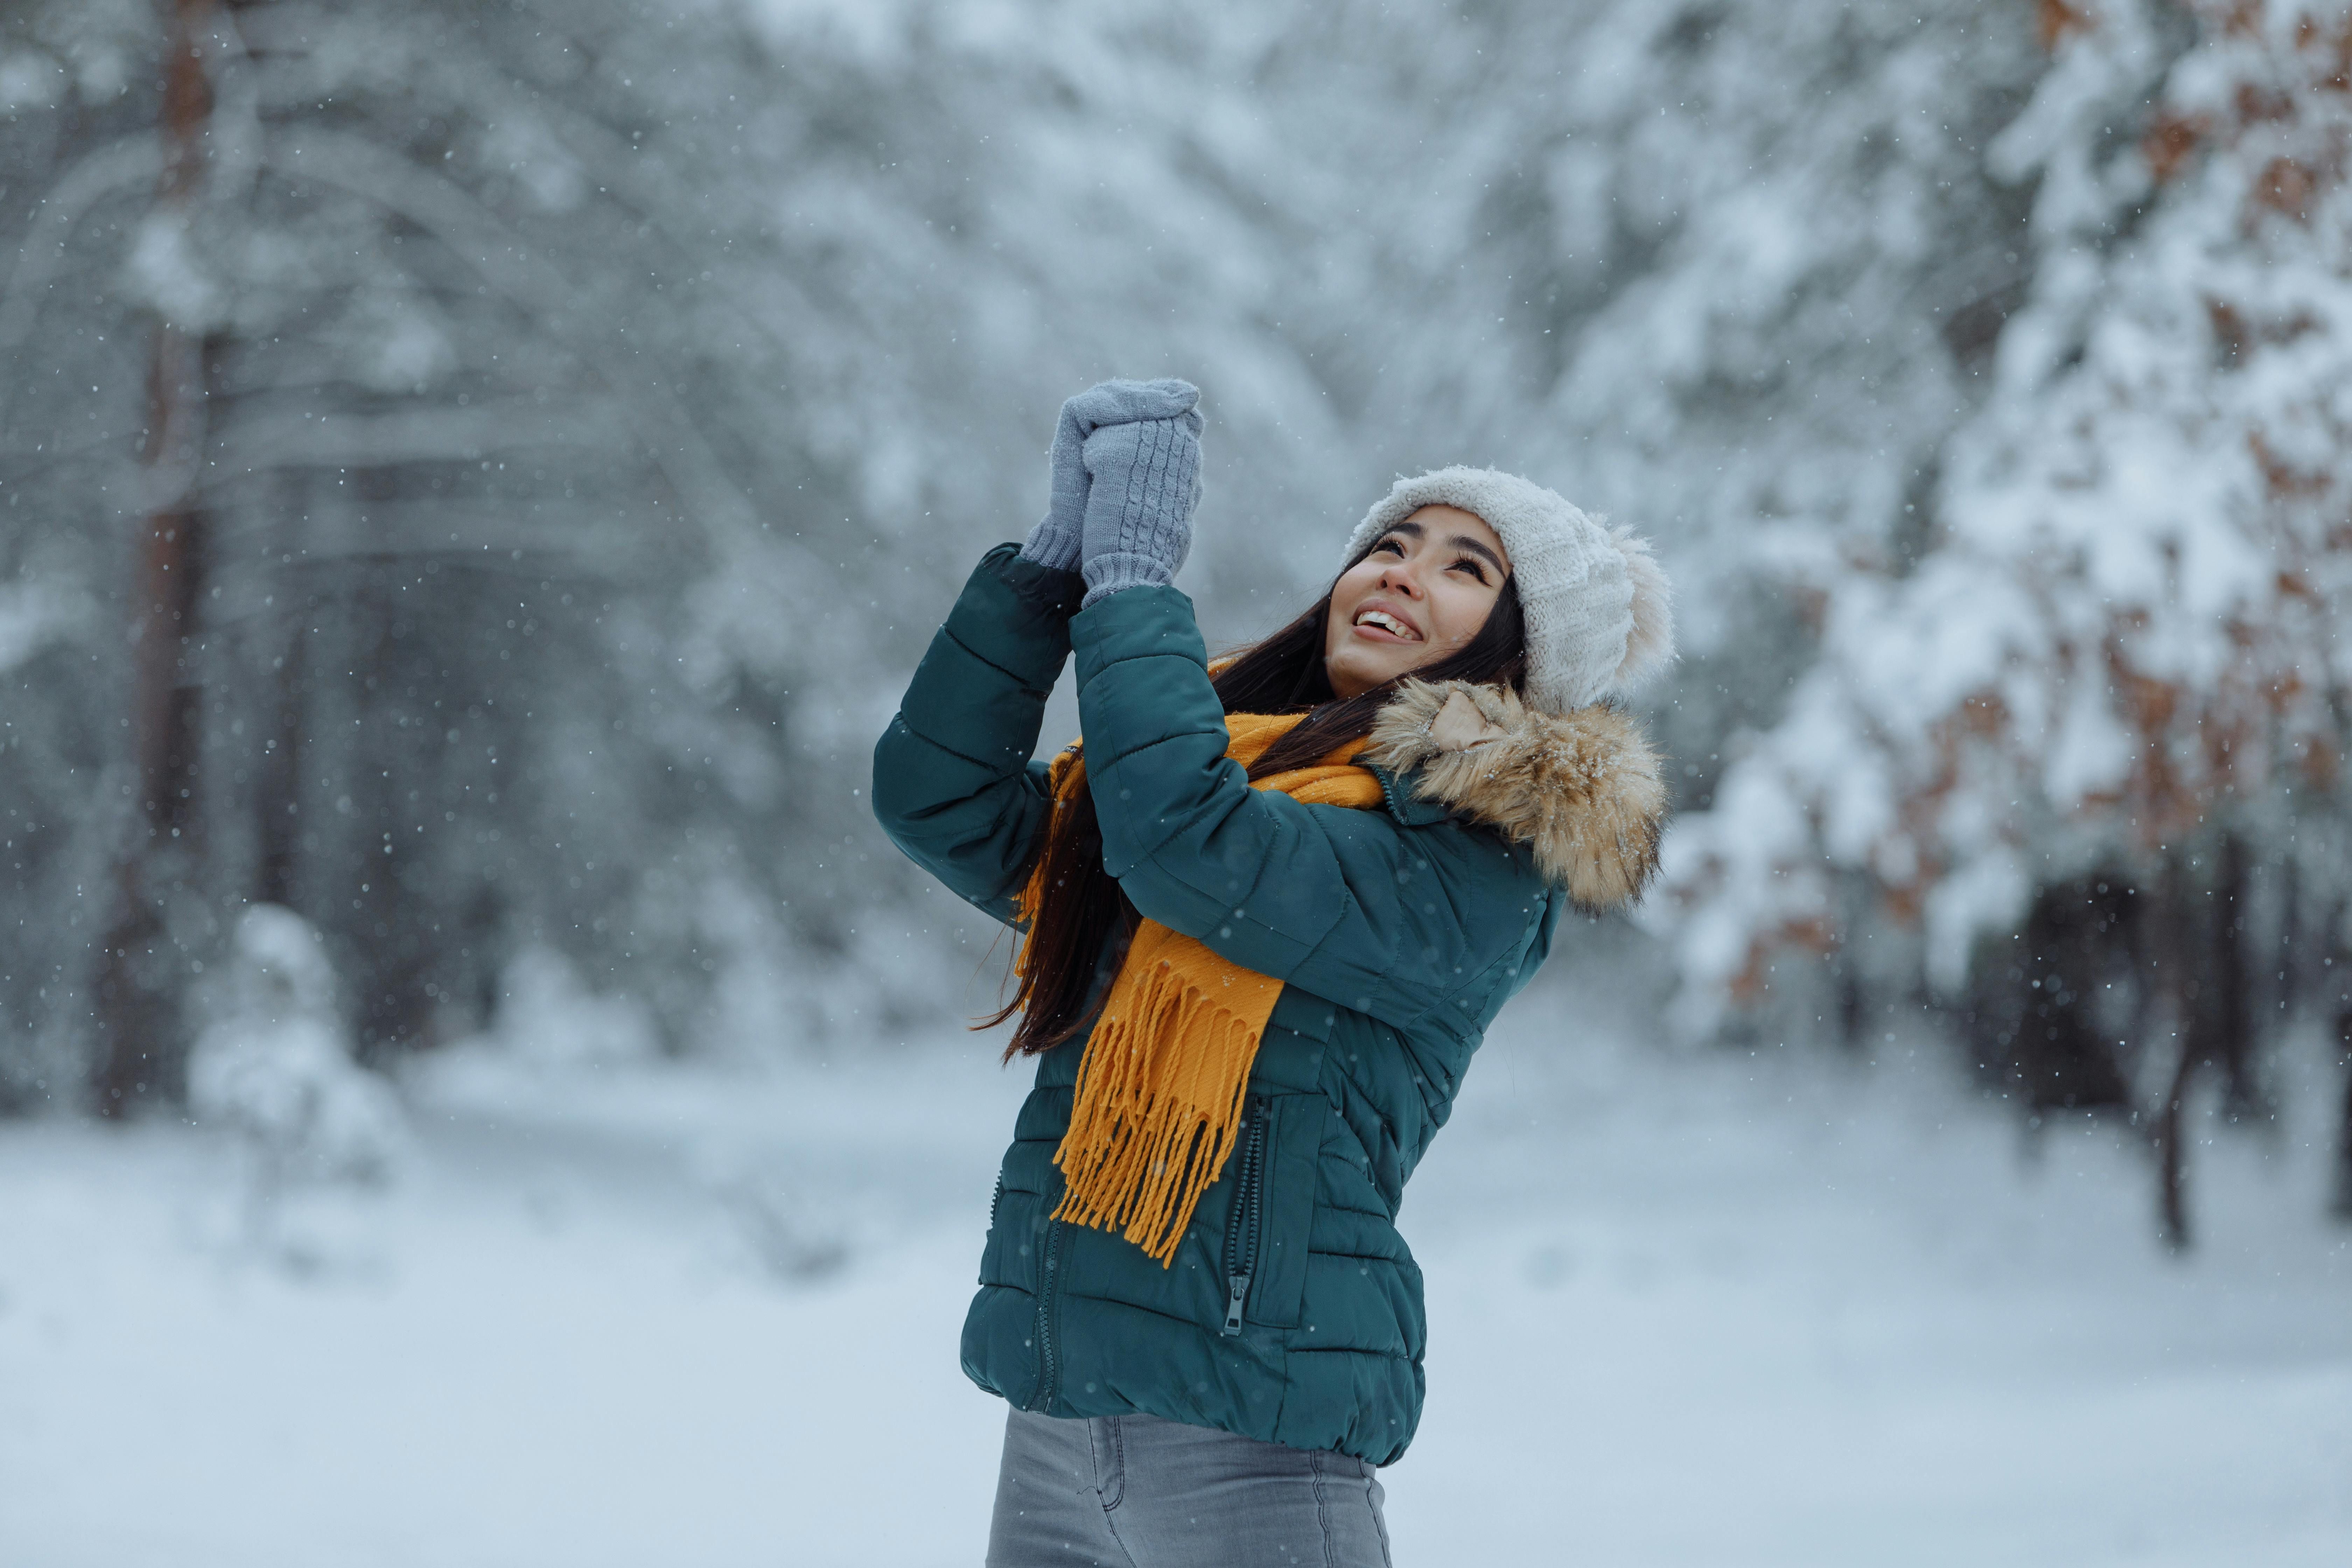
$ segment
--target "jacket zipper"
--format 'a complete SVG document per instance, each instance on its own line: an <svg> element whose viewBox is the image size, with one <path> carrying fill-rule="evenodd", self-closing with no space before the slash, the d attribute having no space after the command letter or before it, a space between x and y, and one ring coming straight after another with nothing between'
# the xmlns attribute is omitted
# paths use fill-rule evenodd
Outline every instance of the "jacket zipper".
<svg viewBox="0 0 2352 1568"><path fill-rule="evenodd" d="M1229 1289L1228 1311L1222 1331L1224 1335L1239 1335L1243 1327L1243 1313L1256 1267L1262 1215L1267 1115L1264 1097L1252 1097L1237 1178L1239 1189L1238 1211L1226 1237L1225 1263Z"/></svg>
<svg viewBox="0 0 2352 1568"><path fill-rule="evenodd" d="M1058 1243L1064 1223L1054 1221L1048 1223L1043 1267L1045 1275L1039 1293L1035 1331L1038 1342L1040 1374L1035 1400L1029 1409L1043 1413L1050 1408L1057 1394L1058 1368L1055 1362L1054 1340L1054 1310L1058 1296Z"/></svg>

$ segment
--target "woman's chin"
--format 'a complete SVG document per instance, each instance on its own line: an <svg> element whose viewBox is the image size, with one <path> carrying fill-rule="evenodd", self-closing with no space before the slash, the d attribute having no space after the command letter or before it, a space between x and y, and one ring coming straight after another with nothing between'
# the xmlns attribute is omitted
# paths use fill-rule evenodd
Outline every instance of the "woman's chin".
<svg viewBox="0 0 2352 1568"><path fill-rule="evenodd" d="M1359 695L1386 682L1412 668L1412 661L1394 658L1364 658L1360 649L1351 648L1327 658L1327 678L1334 692L1346 698Z"/></svg>

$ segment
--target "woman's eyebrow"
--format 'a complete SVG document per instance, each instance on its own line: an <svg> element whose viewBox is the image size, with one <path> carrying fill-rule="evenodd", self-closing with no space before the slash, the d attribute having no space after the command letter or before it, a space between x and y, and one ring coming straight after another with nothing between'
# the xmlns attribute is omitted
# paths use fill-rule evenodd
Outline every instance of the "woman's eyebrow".
<svg viewBox="0 0 2352 1568"><path fill-rule="evenodd" d="M1499 571L1507 574L1508 567L1493 551L1476 540L1468 536L1456 534L1448 541L1452 546L1474 552L1490 562Z"/></svg>

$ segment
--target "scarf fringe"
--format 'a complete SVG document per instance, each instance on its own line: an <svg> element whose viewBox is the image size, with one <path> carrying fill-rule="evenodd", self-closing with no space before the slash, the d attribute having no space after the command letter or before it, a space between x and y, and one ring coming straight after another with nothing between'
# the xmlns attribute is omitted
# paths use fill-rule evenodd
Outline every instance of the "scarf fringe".
<svg viewBox="0 0 2352 1568"><path fill-rule="evenodd" d="M1067 1190L1052 1218L1118 1232L1164 1266L1170 1265L1202 1194L1218 1178L1235 1144L1249 1074L1262 1036L1164 958L1155 963L1126 998L1115 995L1085 1050L1068 1132L1053 1158L1064 1170ZM1178 1053L1154 1051L1159 1041L1181 1041Z"/></svg>

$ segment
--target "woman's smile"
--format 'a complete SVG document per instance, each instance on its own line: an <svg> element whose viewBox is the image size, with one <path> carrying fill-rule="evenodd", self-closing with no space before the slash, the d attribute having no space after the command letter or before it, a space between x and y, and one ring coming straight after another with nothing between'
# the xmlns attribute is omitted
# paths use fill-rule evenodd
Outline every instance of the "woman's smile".
<svg viewBox="0 0 2352 1568"><path fill-rule="evenodd" d="M1400 607L1377 601L1358 609L1353 628L1360 635L1380 641L1418 642L1424 640L1410 616Z"/></svg>

